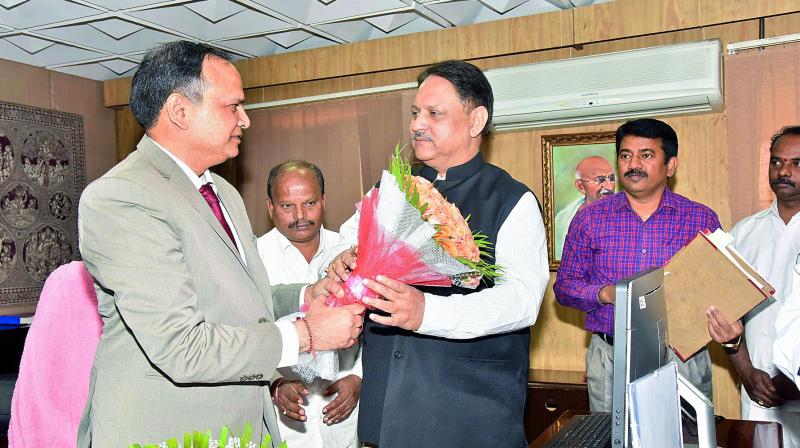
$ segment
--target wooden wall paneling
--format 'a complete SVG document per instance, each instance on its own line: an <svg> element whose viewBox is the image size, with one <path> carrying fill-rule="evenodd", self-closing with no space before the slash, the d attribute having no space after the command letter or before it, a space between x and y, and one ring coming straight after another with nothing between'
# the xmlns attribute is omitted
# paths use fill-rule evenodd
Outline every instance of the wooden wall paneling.
<svg viewBox="0 0 800 448"><path fill-rule="evenodd" d="M703 40L703 32L701 28L682 30L628 38L605 41L585 44L578 49L572 48L572 56L577 57L603 54L613 52L644 48L655 46L666 45Z"/></svg>
<svg viewBox="0 0 800 448"><path fill-rule="evenodd" d="M800 13L794 13L765 18L765 37L773 37L800 33Z"/></svg>
<svg viewBox="0 0 800 448"><path fill-rule="evenodd" d="M144 134L144 130L136 121L129 107L125 107L115 110L116 121L117 125L116 132L116 155L117 161L121 161L136 149L136 145Z"/></svg>
<svg viewBox="0 0 800 448"><path fill-rule="evenodd" d="M585 314L577 310L560 305L555 299L552 286L556 278L555 273L551 273L550 279L536 323L531 328L530 365L534 369L563 370L585 372L585 357L591 334L584 329Z"/></svg>
<svg viewBox="0 0 800 448"><path fill-rule="evenodd" d="M245 133L245 137L239 156L239 168L240 188L255 234L259 236L271 228L266 208L266 181L269 170L277 164L290 159L303 159L319 165L326 179L327 204L325 226L334 230L354 212L353 204L361 197L361 188L357 112L354 100L344 101L248 111L252 125Z"/></svg>
<svg viewBox="0 0 800 448"><path fill-rule="evenodd" d="M258 58L244 59L234 62L241 74L244 88L249 88L277 84L333 77L342 75L339 52L342 46L338 45L331 46Z"/></svg>
<svg viewBox="0 0 800 448"><path fill-rule="evenodd" d="M132 77L127 77L108 80L103 82L104 96L104 103L106 107L114 107L126 105L129 103L129 99L132 80Z"/></svg>
<svg viewBox="0 0 800 448"><path fill-rule="evenodd" d="M439 59L453 59L468 60L500 55L534 51L568 46L573 44L572 21L572 11L565 10L556 12L513 18L505 20L488 22L446 30L444 46L450 50ZM422 62L426 65L438 60Z"/></svg>
<svg viewBox="0 0 800 448"><path fill-rule="evenodd" d="M424 70L423 66L334 78L309 81L254 88L245 90L246 103L250 104L280 100L298 98L377 87L396 84L415 82L419 73ZM536 51L475 59L469 60L484 70L494 68L512 66L565 58L570 56L570 48L560 48L556 49Z"/></svg>
<svg viewBox="0 0 800 448"><path fill-rule="evenodd" d="M642 35L652 34L716 24L726 20L740 20L767 15L779 14L797 10L796 0L778 0L774 2L711 0L619 0L617 1L577 8L573 10L534 15L394 37L236 61L246 89L425 66L444 59L477 59L514 54ZM123 78L104 82L105 104L109 107L120 106L128 103L131 78ZM776 35L782 27L797 29L792 20L775 17L772 35Z"/></svg>
<svg viewBox="0 0 800 448"><path fill-rule="evenodd" d="M329 93L356 90L353 86L353 77L341 77L334 78L301 82L254 88L245 90L245 104L252 104L279 100L300 98L325 94Z"/></svg>
<svg viewBox="0 0 800 448"><path fill-rule="evenodd" d="M699 11L699 0L617 0L617 1L582 7L574 8L574 23L575 43L579 44L676 30L697 27L701 26Z"/></svg>
<svg viewBox="0 0 800 448"><path fill-rule="evenodd" d="M719 142L725 142L725 127L718 124L722 119L722 114L699 114L662 118L676 130L679 140L679 166L673 183L675 192L708 206L715 210L722 221L730 221L729 187L730 183L727 158L728 152ZM714 401L716 412L731 418L740 418L740 397L736 382L737 378L731 374L731 367L726 354L715 348L711 350L714 391Z"/></svg>
<svg viewBox="0 0 800 448"><path fill-rule="evenodd" d="M753 18L770 16L787 13L800 10L800 5L797 0L771 0L767 1L735 0L720 1L700 0L700 21L704 24L712 24L739 21Z"/></svg>
<svg viewBox="0 0 800 448"><path fill-rule="evenodd" d="M408 155L412 153L407 130L410 120L410 106L417 91L413 89L404 91L384 94L367 96L357 102L359 129L359 141L361 164L361 176L363 193L369 190L380 178L382 171L388 168L390 158L397 143L404 148L404 154Z"/></svg>
<svg viewBox="0 0 800 448"><path fill-rule="evenodd" d="M52 109L80 114L83 118L85 138L85 165L87 182L98 178L117 163L113 146L115 139L115 112L103 106L103 84L97 81L57 72L51 72L50 76L52 92Z"/></svg>
<svg viewBox="0 0 800 448"><path fill-rule="evenodd" d="M562 48L520 53L509 55L490 57L477 59L473 59L469 61L483 70L521 65L568 58L571 54L571 48Z"/></svg>
<svg viewBox="0 0 800 448"><path fill-rule="evenodd" d="M0 59L0 71L3 75L0 84L0 100L8 102L28 105L38 107L51 108L51 87L50 72L33 66Z"/></svg>
<svg viewBox="0 0 800 448"><path fill-rule="evenodd" d="M552 284L555 280L555 273L551 273L550 279L537 320L531 329L532 335L530 353L531 368L541 369L585 371L585 354L589 338L583 327L584 313L562 306L556 302L552 289ZM509 132L492 134L483 146L484 155L487 161L503 168L516 179L528 186L541 202L543 197L541 136L548 133L570 132L562 129L556 129Z"/></svg>
<svg viewBox="0 0 800 448"><path fill-rule="evenodd" d="M702 28L702 39L709 39L718 38L722 43L723 55L727 53L727 45L730 43L758 39L759 23L757 19L749 20L710 26L706 26Z"/></svg>

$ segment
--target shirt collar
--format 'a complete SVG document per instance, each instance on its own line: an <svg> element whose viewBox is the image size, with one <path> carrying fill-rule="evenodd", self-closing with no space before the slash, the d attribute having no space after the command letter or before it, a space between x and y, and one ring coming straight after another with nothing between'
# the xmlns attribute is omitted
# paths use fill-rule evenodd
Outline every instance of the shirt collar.
<svg viewBox="0 0 800 448"><path fill-rule="evenodd" d="M286 251L294 247L291 241L283 234L276 228L273 228L277 234L278 241L282 250ZM320 235L320 243L318 248L314 256L316 257L319 253L323 251L325 246L324 242L325 234L324 230L324 226L321 226L319 231Z"/></svg>
<svg viewBox="0 0 800 448"><path fill-rule="evenodd" d="M777 205L777 199L773 200L771 205L767 213L762 213L755 217L758 218L763 218L772 215L776 218L782 220L780 216L779 211Z"/></svg>
<svg viewBox="0 0 800 448"><path fill-rule="evenodd" d="M670 208L676 211L679 207L677 199L677 195L670 190L668 186L665 186L660 202L654 214L663 208ZM614 205L614 209L618 210L623 208L627 208L633 211L633 209L627 196L623 190L612 197L617 201Z"/></svg>
<svg viewBox="0 0 800 448"><path fill-rule="evenodd" d="M190 167L164 147L154 140L151 139L152 142L172 159L190 180L198 191L202 185L210 182L215 193L216 193L217 189L209 170L204 171L201 176L197 176L191 169Z"/></svg>
<svg viewBox="0 0 800 448"><path fill-rule="evenodd" d="M459 180L468 178L478 172L484 163L482 154L480 151L469 161L464 164L452 167L447 170L444 180L449 181ZM432 182L437 180L438 171L424 164L419 173L420 176Z"/></svg>

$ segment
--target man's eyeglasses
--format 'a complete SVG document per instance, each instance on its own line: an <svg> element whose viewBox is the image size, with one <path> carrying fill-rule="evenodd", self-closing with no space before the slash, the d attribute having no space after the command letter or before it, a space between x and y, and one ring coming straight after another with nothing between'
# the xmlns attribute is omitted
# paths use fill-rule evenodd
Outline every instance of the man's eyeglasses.
<svg viewBox="0 0 800 448"><path fill-rule="evenodd" d="M607 176L599 176L593 179L577 179L583 182L593 182L599 185L603 184L607 181L614 183L616 182L616 176L613 174L611 174Z"/></svg>

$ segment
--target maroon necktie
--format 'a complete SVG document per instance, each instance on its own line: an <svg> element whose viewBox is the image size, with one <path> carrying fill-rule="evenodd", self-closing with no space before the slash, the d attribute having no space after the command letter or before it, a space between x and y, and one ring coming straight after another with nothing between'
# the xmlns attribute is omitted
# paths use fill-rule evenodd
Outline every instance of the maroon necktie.
<svg viewBox="0 0 800 448"><path fill-rule="evenodd" d="M234 247L238 248L234 237L230 227L224 217L219 200L210 183L206 183L200 187L199 191L210 207L213 213L233 243Z"/></svg>

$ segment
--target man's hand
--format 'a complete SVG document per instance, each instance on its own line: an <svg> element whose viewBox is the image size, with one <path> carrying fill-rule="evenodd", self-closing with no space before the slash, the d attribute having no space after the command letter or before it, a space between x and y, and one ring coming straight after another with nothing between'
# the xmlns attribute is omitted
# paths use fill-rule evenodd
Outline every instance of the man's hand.
<svg viewBox="0 0 800 448"><path fill-rule="evenodd" d="M295 321L295 327L298 332L301 351L317 350L321 351L348 348L355 344L363 326L363 318L364 306L360 304L355 304L339 307L330 307L324 304L324 299L315 299L310 304L306 314L307 327L302 321Z"/></svg>
<svg viewBox="0 0 800 448"><path fill-rule="evenodd" d="M763 407L768 407L781 406L784 401L773 384L772 379L767 373L759 369L754 368L740 375L742 383L745 389L752 401Z"/></svg>
<svg viewBox="0 0 800 448"><path fill-rule="evenodd" d="M322 412L325 416L322 421L330 426L341 422L347 419L355 408L358 403L362 381L360 377L351 374L332 383L326 390L324 394L326 396L337 394L336 398L323 408Z"/></svg>
<svg viewBox="0 0 800 448"><path fill-rule="evenodd" d="M365 279L363 284L384 298L373 299L365 297L363 300L365 304L390 314L387 317L372 313L369 316L372 320L383 325L394 326L414 331L420 328L423 319L425 307L425 299L423 293L411 286L384 276L377 276L376 281Z"/></svg>
<svg viewBox="0 0 800 448"><path fill-rule="evenodd" d="M284 415L298 421L307 421L304 408L302 406L304 403L304 398L308 395L309 391L301 381L297 380L282 380L275 388L273 395L273 400L279 412Z"/></svg>
<svg viewBox="0 0 800 448"><path fill-rule="evenodd" d="M781 372L779 372L776 376L772 378L772 382L779 396L785 400L796 400L800 399L800 391L795 383Z"/></svg>
<svg viewBox="0 0 800 448"><path fill-rule="evenodd" d="M606 285L600 290L599 294L599 299L601 303L608 304L615 304L615 285Z"/></svg>
<svg viewBox="0 0 800 448"><path fill-rule="evenodd" d="M722 344L737 338L743 334L744 329L741 321L738 320L731 324L719 309L711 305L706 312L709 320L708 325L708 331L713 340Z"/></svg>
<svg viewBox="0 0 800 448"><path fill-rule="evenodd" d="M344 282L349 278L350 274L356 267L356 263L358 252L358 246L353 246L350 248L340 253L329 265L326 269L328 278L330 278L338 282Z"/></svg>

